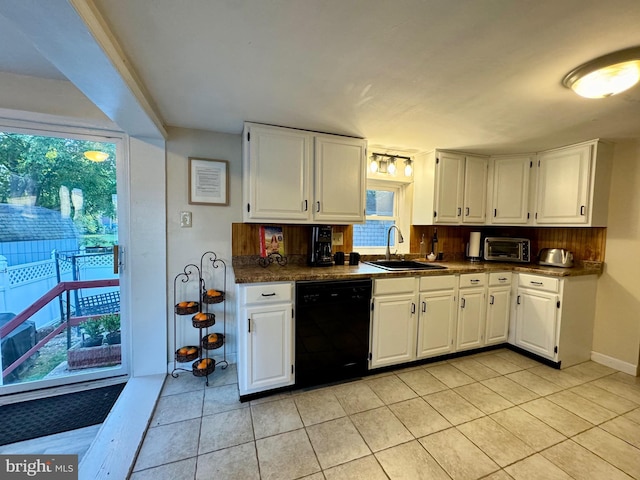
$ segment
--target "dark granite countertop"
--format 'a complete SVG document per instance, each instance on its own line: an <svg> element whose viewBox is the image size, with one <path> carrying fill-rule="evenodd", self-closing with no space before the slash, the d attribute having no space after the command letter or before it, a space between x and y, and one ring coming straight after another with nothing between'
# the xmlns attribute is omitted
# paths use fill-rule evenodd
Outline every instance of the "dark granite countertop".
<svg viewBox="0 0 640 480"><path fill-rule="evenodd" d="M428 276L503 271L512 271L516 273L530 273L558 277L589 275L602 273L603 264L599 262L585 262L570 268L566 268L542 266L532 263L528 264L518 264L502 262L483 262L453 261L429 262L446 267L446 269L430 270L412 270L392 271L386 270L364 263L353 266L348 265L325 267L310 267L306 265L292 263L282 266L274 263L266 267L259 266L256 261L237 261L234 258L233 267L236 284L287 281L324 280L337 280L367 278L385 278L415 276Z"/></svg>

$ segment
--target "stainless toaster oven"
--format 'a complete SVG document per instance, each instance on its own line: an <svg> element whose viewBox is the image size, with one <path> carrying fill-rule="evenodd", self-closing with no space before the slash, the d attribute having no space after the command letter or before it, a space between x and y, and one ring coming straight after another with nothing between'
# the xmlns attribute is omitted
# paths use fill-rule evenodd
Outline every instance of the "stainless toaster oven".
<svg viewBox="0 0 640 480"><path fill-rule="evenodd" d="M526 263L530 262L530 240L524 238L502 237L485 237L484 244L483 255L485 260L492 261L496 261L517 262Z"/></svg>

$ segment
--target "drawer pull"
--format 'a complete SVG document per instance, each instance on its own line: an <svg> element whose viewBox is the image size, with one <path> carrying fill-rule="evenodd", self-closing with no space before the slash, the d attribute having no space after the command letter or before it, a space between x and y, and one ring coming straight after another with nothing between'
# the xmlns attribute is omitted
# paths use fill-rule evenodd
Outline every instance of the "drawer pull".
<svg viewBox="0 0 640 480"><path fill-rule="evenodd" d="M472 279L471 278L470 283L475 284L479 283L481 281L478 279Z"/></svg>
<svg viewBox="0 0 640 480"><path fill-rule="evenodd" d="M266 297L276 296L276 294L274 291L273 293L269 293L269 294L262 293L261 296Z"/></svg>
<svg viewBox="0 0 640 480"><path fill-rule="evenodd" d="M531 281L529 282L533 285L539 286L543 286L544 284L543 282L535 281Z"/></svg>
<svg viewBox="0 0 640 480"><path fill-rule="evenodd" d="M498 278L499 281L503 282L509 280L505 277L502 277Z"/></svg>

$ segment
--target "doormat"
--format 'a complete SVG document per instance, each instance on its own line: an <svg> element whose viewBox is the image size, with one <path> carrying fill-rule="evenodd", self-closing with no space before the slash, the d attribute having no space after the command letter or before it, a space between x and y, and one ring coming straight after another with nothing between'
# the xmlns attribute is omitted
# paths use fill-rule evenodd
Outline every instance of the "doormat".
<svg viewBox="0 0 640 480"><path fill-rule="evenodd" d="M0 406L0 446L99 424L104 421L124 387L125 383L117 384L78 392Z"/></svg>

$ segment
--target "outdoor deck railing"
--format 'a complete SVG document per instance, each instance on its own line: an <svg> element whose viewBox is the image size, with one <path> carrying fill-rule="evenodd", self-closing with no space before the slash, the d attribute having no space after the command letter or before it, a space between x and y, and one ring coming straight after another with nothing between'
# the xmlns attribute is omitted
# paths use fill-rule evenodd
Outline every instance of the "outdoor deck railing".
<svg viewBox="0 0 640 480"><path fill-rule="evenodd" d="M93 280L60 282L31 305L20 313L6 324L0 327L0 339L6 337L23 323L31 318L36 312L45 307L48 303L64 294L67 296L67 314L65 318L56 328L37 343L20 357L6 367L3 366L2 377L6 377L25 361L37 352L53 338L63 331L65 328L76 326L87 319L99 316L99 314L95 315L71 316L71 305L69 296L71 291L86 288L112 287L119 286L119 279L115 279L105 279ZM70 329L67 330L68 344L70 340Z"/></svg>

